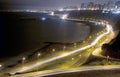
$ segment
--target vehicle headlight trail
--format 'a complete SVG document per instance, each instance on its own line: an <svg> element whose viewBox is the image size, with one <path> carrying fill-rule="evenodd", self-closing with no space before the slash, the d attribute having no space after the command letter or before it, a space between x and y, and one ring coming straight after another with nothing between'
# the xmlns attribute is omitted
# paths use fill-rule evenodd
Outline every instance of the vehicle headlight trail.
<svg viewBox="0 0 120 77"><path fill-rule="evenodd" d="M16 71L14 72L12 72L12 74L18 72L23 72L30 69L44 64L57 60L65 57L78 52L82 51L91 47L95 45L100 39L108 34L112 31L112 28L110 26L112 25L106 24L106 29L107 31L106 32L102 34L97 37L96 38L93 42L88 45L76 50L71 51L68 53L66 53L60 56L54 57L50 59L40 62L39 62L36 64L31 65L24 68ZM81 20L76 19L72 19L68 18L65 20L79 21ZM95 23L96 23L96 22L95 21Z"/></svg>

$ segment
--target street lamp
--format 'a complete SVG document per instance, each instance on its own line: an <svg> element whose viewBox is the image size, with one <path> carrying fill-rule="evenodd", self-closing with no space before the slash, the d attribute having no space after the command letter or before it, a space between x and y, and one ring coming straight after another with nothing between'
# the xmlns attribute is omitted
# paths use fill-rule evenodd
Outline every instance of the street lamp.
<svg viewBox="0 0 120 77"><path fill-rule="evenodd" d="M38 58L42 55L40 53L37 54Z"/></svg>
<svg viewBox="0 0 120 77"><path fill-rule="evenodd" d="M37 55L38 61L39 59L39 58L41 55L39 52Z"/></svg>
<svg viewBox="0 0 120 77"><path fill-rule="evenodd" d="M63 46L63 50L67 49L66 48L66 46Z"/></svg>
<svg viewBox="0 0 120 77"><path fill-rule="evenodd" d="M39 52L37 55L38 60L39 60L39 58L41 55ZM37 68L37 72L39 69L40 68ZM38 63L40 61L36 62Z"/></svg>
<svg viewBox="0 0 120 77"><path fill-rule="evenodd" d="M38 61L39 59L39 58L41 55L39 52L37 55Z"/></svg>
<svg viewBox="0 0 120 77"><path fill-rule="evenodd" d="M66 47L67 46L62 47L65 49Z"/></svg>
<svg viewBox="0 0 120 77"><path fill-rule="evenodd" d="M47 19L44 17L42 17L41 20L44 21Z"/></svg>
<svg viewBox="0 0 120 77"><path fill-rule="evenodd" d="M81 57L81 55L78 56Z"/></svg>
<svg viewBox="0 0 120 77"><path fill-rule="evenodd" d="M22 64L24 67L24 65L26 58L24 56L22 59Z"/></svg>
<svg viewBox="0 0 120 77"><path fill-rule="evenodd" d="M72 60L75 60L73 57Z"/></svg>
<svg viewBox="0 0 120 77"><path fill-rule="evenodd" d="M89 36L90 40L92 37L93 36Z"/></svg>
<svg viewBox="0 0 120 77"><path fill-rule="evenodd" d="M74 43L74 47L76 47L77 43Z"/></svg>
<svg viewBox="0 0 120 77"><path fill-rule="evenodd" d="M109 62L109 56L107 56L107 62Z"/></svg>
<svg viewBox="0 0 120 77"><path fill-rule="evenodd" d="M57 50L53 49L52 48L52 52L55 52Z"/></svg>
<svg viewBox="0 0 120 77"><path fill-rule="evenodd" d="M82 42L85 43L85 41Z"/></svg>

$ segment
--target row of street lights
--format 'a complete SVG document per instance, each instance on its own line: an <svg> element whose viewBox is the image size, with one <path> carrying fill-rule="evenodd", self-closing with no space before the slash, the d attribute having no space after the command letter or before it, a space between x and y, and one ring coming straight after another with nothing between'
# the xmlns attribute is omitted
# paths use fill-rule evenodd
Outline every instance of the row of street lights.
<svg viewBox="0 0 120 77"><path fill-rule="evenodd" d="M22 60L22 65L24 69L24 65L25 63L26 57L23 57ZM41 55L39 52L37 55L38 61L39 59L39 58ZM1 65L0 65L1 68L3 66Z"/></svg>

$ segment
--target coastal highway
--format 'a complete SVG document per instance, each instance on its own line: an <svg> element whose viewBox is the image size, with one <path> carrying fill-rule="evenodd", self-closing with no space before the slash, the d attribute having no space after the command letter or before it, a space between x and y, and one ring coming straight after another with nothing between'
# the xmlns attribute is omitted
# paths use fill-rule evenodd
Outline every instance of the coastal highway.
<svg viewBox="0 0 120 77"><path fill-rule="evenodd" d="M64 70L65 69L70 69L81 65L85 63L89 58L93 50L97 49L95 47L97 43L97 46L99 46L104 42L100 43L102 42L98 42L103 38L109 35L110 34L114 33L113 32L111 25L106 21L106 22L101 21L101 22L94 21L90 21L86 20L89 22L94 23L100 24L98 23L103 23L105 26L105 31L101 32L100 34L93 37L92 40L89 40L84 43L84 45L82 45L82 47L74 49L75 50L69 50L69 52L61 53L58 54L58 53L51 55L53 54L51 54L47 57L44 59L39 59L35 61L32 61L28 63L25 63L24 66L20 64L19 65L9 69L6 71L2 71L0 72L0 76L2 76L5 74L3 73L8 73L12 75L16 75L14 74L18 75L15 73L24 73L28 74L25 72L30 72L36 69L39 69L39 71L47 70L58 69ZM66 14L59 17L64 21L78 22L85 21L85 20L74 19L67 17L68 15ZM110 39L112 38L108 38L106 39ZM102 24L99 25L103 26ZM53 57L49 57L50 56L53 55L51 56ZM106 41L105 39L104 41Z"/></svg>
<svg viewBox="0 0 120 77"><path fill-rule="evenodd" d="M86 44L86 46L81 47L83 48L76 49L72 51L70 51L67 53L63 54L59 56L54 57L46 60L42 61L35 63L37 62L33 63L35 62L28 64L24 65L24 68L16 68L8 73L15 75L13 74L20 72L18 73L25 72L32 69L38 67L36 66L41 66L42 67L47 64L56 63L60 61L69 61L65 64L63 65L65 66L66 65L70 67L66 67L64 68L68 68L71 69L71 66L74 65L74 62L75 63L79 61L81 64L81 65L87 61L92 52L93 51L88 51L90 48L95 46L98 42L100 40L107 35L113 32L113 31L110 24L106 23L104 23L106 26L106 32L104 32L97 36L94 40L94 42L93 40L90 44ZM77 21L77 22L82 20L76 19L66 18L65 20L73 21ZM95 21L90 21L88 22L97 23L96 21ZM89 52L84 52L84 53L81 51L87 51ZM81 57L76 59L77 56ZM70 66L67 64L70 64L71 63L71 65ZM62 66L58 66L56 67L60 67ZM82 58L81 59L81 60L78 59ZM71 60L71 61L69 59L73 59ZM25 75L24 73L23 77ZM73 64L72 62L70 62L73 61ZM94 49L93 47L92 49ZM81 61L83 62L80 62Z"/></svg>

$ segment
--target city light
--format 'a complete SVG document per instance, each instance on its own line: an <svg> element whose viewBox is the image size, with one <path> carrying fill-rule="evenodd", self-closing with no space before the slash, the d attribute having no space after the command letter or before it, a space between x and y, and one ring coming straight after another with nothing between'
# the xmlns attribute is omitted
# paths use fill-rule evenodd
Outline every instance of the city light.
<svg viewBox="0 0 120 77"><path fill-rule="evenodd" d="M37 55L38 57L42 55L40 54L39 52Z"/></svg>
<svg viewBox="0 0 120 77"><path fill-rule="evenodd" d="M44 21L47 19L44 17L42 17L41 20Z"/></svg>
<svg viewBox="0 0 120 77"><path fill-rule="evenodd" d="M79 55L80 58L82 55Z"/></svg>
<svg viewBox="0 0 120 77"><path fill-rule="evenodd" d="M78 8L78 10L81 10L81 8Z"/></svg>
<svg viewBox="0 0 120 77"><path fill-rule="evenodd" d="M73 57L72 60L75 60Z"/></svg>
<svg viewBox="0 0 120 77"><path fill-rule="evenodd" d="M62 8L58 10L61 11L61 12L65 10Z"/></svg>
<svg viewBox="0 0 120 77"><path fill-rule="evenodd" d="M109 10L103 10L102 13L109 13Z"/></svg>
<svg viewBox="0 0 120 77"><path fill-rule="evenodd" d="M65 46L62 48L65 49L67 47Z"/></svg>
<svg viewBox="0 0 120 77"><path fill-rule="evenodd" d="M26 60L25 56L24 58L23 56L22 60Z"/></svg>
<svg viewBox="0 0 120 77"><path fill-rule="evenodd" d="M23 67L26 59L24 56L22 59L22 65Z"/></svg>
<svg viewBox="0 0 120 77"><path fill-rule="evenodd" d="M60 18L64 20L67 19L68 15L69 14L65 14Z"/></svg>
<svg viewBox="0 0 120 77"><path fill-rule="evenodd" d="M49 14L53 16L54 16L54 12L53 11Z"/></svg>
<svg viewBox="0 0 120 77"><path fill-rule="evenodd" d="M120 10L116 10L111 12L114 14L120 14Z"/></svg>
<svg viewBox="0 0 120 77"><path fill-rule="evenodd" d="M53 49L52 48L52 52L55 52L57 50Z"/></svg>

